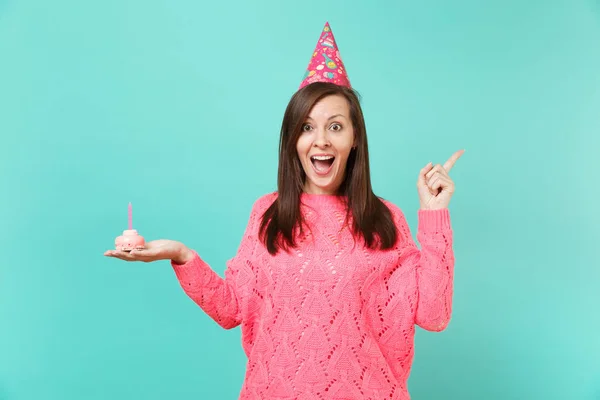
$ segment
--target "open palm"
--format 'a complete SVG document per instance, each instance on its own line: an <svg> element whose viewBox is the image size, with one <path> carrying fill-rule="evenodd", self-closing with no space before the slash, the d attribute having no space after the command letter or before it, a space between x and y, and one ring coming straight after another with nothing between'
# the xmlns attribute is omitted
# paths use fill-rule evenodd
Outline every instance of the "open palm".
<svg viewBox="0 0 600 400"><path fill-rule="evenodd" d="M117 250L109 250L104 253L105 256L117 258L127 261L134 261L151 262L161 260L172 260L180 258L182 251L182 244L176 241L163 239L159 239L145 243L145 248L140 250L133 250L129 252Z"/></svg>

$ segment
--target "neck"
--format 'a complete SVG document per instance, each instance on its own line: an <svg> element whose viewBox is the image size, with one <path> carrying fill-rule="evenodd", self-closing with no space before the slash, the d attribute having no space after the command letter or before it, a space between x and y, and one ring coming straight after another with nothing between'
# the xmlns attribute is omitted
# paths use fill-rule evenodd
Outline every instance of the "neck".
<svg viewBox="0 0 600 400"><path fill-rule="evenodd" d="M346 197L344 195L330 194L318 194L303 192L301 195L300 199L302 203L311 206L325 206L329 205L338 207L341 206L345 206L346 201Z"/></svg>

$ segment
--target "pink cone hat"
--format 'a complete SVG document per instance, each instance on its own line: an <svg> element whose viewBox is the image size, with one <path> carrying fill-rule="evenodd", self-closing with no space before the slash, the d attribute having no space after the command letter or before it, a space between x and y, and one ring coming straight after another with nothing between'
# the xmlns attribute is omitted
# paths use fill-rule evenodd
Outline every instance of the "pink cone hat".
<svg viewBox="0 0 600 400"><path fill-rule="evenodd" d="M316 82L330 82L342 86L351 87L348 77L332 32L328 22L327 22L324 27L316 46L301 84L300 89L309 84Z"/></svg>

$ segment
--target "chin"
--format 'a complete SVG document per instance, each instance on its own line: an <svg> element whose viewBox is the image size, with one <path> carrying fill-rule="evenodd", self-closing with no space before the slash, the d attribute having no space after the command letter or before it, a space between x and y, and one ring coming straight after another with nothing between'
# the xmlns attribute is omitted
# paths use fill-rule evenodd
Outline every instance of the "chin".
<svg viewBox="0 0 600 400"><path fill-rule="evenodd" d="M330 178L314 177L309 176L308 181L306 187L307 191L314 194L336 194L341 184L335 182L335 180Z"/></svg>

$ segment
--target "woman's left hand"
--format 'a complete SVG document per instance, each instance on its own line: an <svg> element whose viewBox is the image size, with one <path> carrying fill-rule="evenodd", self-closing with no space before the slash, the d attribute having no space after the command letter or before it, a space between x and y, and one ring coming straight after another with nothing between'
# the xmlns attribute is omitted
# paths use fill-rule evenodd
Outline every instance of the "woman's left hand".
<svg viewBox="0 0 600 400"><path fill-rule="evenodd" d="M434 166L430 161L420 172L417 183L417 187L420 200L420 208L426 210L433 210L447 208L455 189L454 183L448 173L458 159L462 156L465 150L459 150L450 157L443 166L439 164Z"/></svg>

